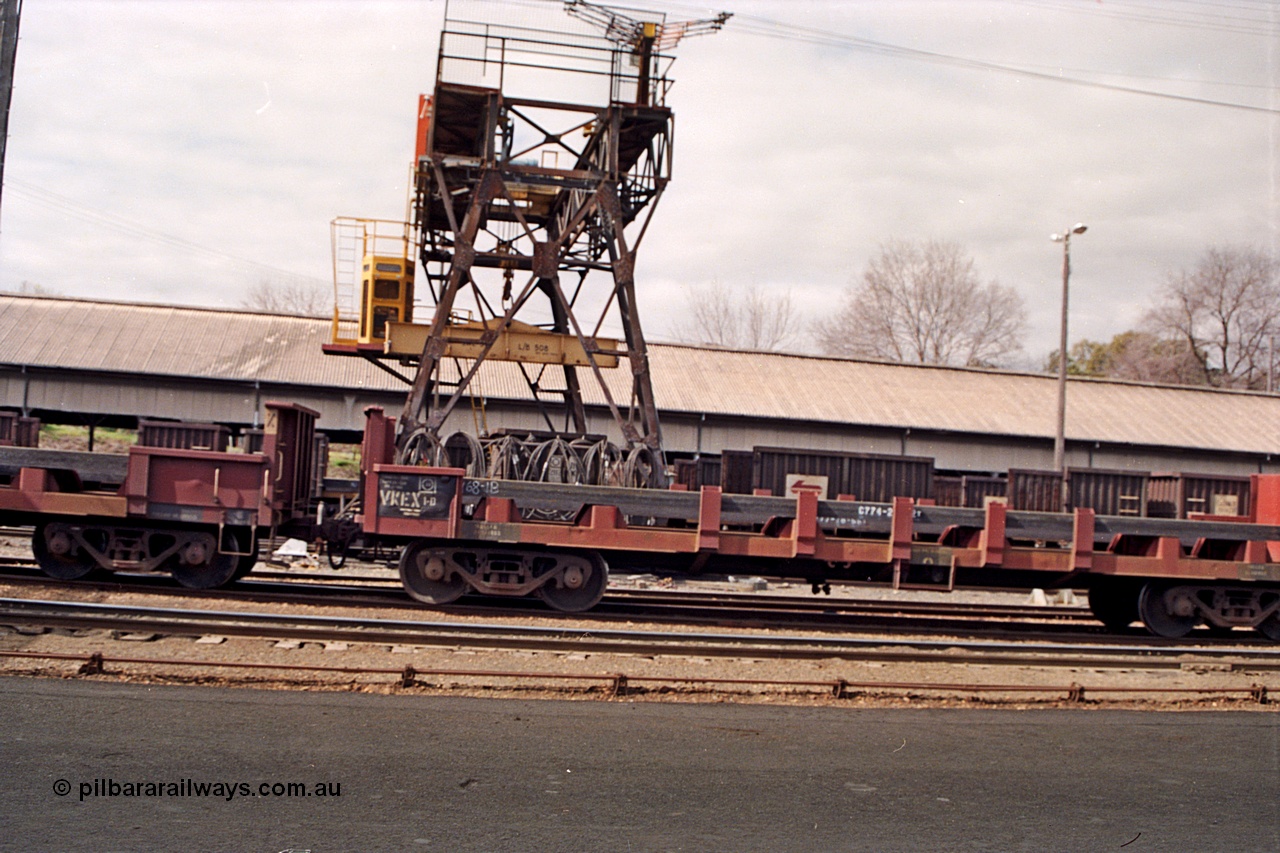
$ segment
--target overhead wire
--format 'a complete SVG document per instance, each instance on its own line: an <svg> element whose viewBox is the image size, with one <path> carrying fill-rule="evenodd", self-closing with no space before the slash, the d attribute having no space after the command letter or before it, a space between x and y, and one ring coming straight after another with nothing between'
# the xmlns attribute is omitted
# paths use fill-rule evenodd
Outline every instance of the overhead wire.
<svg viewBox="0 0 1280 853"><path fill-rule="evenodd" d="M1280 30L1280 20L1276 18L1277 8L1273 3L1252 4L1201 2L1197 0L1165 0L1160 4L1138 3L1121 0L1110 0L1104 4L1099 3L1087 10L1091 16L1177 27L1263 36L1275 36ZM1074 13L1081 11L1079 3L1064 2L1060 0L1021 0L1029 5ZM1272 17L1264 18L1225 14L1224 10L1240 11L1255 10L1269 13ZM1191 6L1207 7L1208 11L1200 12L1186 7Z"/></svg>
<svg viewBox="0 0 1280 853"><path fill-rule="evenodd" d="M234 263L253 271L328 286L329 282L315 276L306 275L242 257L157 230L114 214L86 206L66 196L42 188L22 180L9 177L5 182L5 189L47 210L73 217L119 233L218 260Z"/></svg>
<svg viewBox="0 0 1280 853"><path fill-rule="evenodd" d="M1074 76L1082 74L1115 75L1119 73L1075 68L1045 70L1047 66L1018 66L899 45L823 29L792 24L759 15L734 14L730 30L749 35L967 69L1013 75L1062 84L1215 107L1269 114L1280 114L1279 108L1167 92ZM1227 2L1223 0L1172 0L1158 6L1115 0L1101 6L1040 0L1022 0L1029 4L1073 14L1084 14L1145 23L1268 36L1280 31L1280 11L1275 3ZM239 265L257 271L327 285L324 280L241 257L150 228L115 215L87 207L74 200L10 177L5 188L37 205L124 234ZM635 5L688 10L693 14L705 14L706 7L650 0L631 0ZM561 0L503 0L502 5L532 7L562 4ZM1277 87L1217 81L1185 81L1199 84L1270 90ZM1244 14L1252 10L1268 15L1265 19ZM1149 76L1143 78L1171 81L1167 78ZM1144 75L1123 74L1133 79Z"/></svg>
<svg viewBox="0 0 1280 853"><path fill-rule="evenodd" d="M961 68L1009 74L1077 86L1253 112L1280 114L1280 109L1269 107L1159 91L1069 76L1059 73L1054 73L897 45L820 30L785 24L767 19L759 19L745 15L746 25L739 24L735 29L762 36L803 42L821 46L856 49L893 57L912 59Z"/></svg>
<svg viewBox="0 0 1280 853"><path fill-rule="evenodd" d="M1068 68L1055 71L1039 70L1034 66L1017 66L895 44L841 33L831 30L788 23L764 16L737 13L731 20L729 30L761 37L833 48L853 50L885 56L973 70L1013 75L1063 84L1208 106L1269 114L1280 114L1280 108L1182 94L1101 81L1068 75ZM1149 22L1185 26L1205 26L1199 17L1182 21L1166 16ZM1267 22L1255 19L1262 27L1239 30L1253 35L1272 36L1279 28ZM665 8L696 8L684 4L654 3ZM1115 72L1087 71L1072 68L1071 74L1090 73L1115 75ZM1078 4L1069 7L1055 6L1068 11L1078 11ZM1269 85L1248 88L1275 89ZM1168 78L1154 78L1173 82ZM1176 82L1201 82L1184 80Z"/></svg>
<svg viewBox="0 0 1280 853"><path fill-rule="evenodd" d="M1042 70L1051 69L1059 73L1080 74L1169 82L1193 83L1198 86L1209 86L1248 90L1275 91L1280 93L1280 87L1261 83L1249 83L1199 78L1194 79L1184 78L1173 78L1163 75L1113 71L1057 65L1040 65L1032 64L1023 67Z"/></svg>

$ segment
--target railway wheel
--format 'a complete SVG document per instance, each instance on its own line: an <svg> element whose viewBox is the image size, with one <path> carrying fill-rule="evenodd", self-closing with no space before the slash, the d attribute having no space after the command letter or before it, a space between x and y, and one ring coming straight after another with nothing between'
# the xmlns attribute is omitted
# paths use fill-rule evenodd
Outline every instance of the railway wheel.
<svg viewBox="0 0 1280 853"><path fill-rule="evenodd" d="M576 555L571 558L561 558L565 563L559 576L538 588L537 593L550 607L563 612L581 612L589 609L600 601L606 589L608 572L607 565L599 554L592 553L581 557Z"/></svg>
<svg viewBox="0 0 1280 853"><path fill-rule="evenodd" d="M249 549L247 544L239 534L228 531L224 535L228 540L229 550L239 553L228 553L218 549L216 536L209 534L194 537L180 548L179 552L170 560L167 567L174 578L180 585L193 589L211 589L223 586L235 579L243 561L248 559L241 554Z"/></svg>
<svg viewBox="0 0 1280 853"><path fill-rule="evenodd" d="M409 595L416 600L433 605L447 604L456 600L470 588L463 573L459 571L445 551L434 549L424 542L415 542L405 548L401 556L399 566L402 582Z"/></svg>
<svg viewBox="0 0 1280 853"><path fill-rule="evenodd" d="M1144 586L1138 598L1138 609L1141 620L1151 633L1164 638L1180 638L1189 633L1200 621L1194 601L1179 587L1152 581Z"/></svg>
<svg viewBox="0 0 1280 853"><path fill-rule="evenodd" d="M1107 628L1112 631L1121 631L1139 618L1138 600L1140 589L1137 585L1121 581L1109 581L1100 581L1091 586L1088 593L1088 604L1093 615Z"/></svg>
<svg viewBox="0 0 1280 853"><path fill-rule="evenodd" d="M325 549L328 562L332 569L339 570L345 566L347 560L349 545L349 541L345 540L336 542L328 542Z"/></svg>
<svg viewBox="0 0 1280 853"><path fill-rule="evenodd" d="M99 567L96 559L78 543L69 525L53 522L36 527L32 537L32 552L40 568L46 575L59 580L73 580L83 578Z"/></svg>
<svg viewBox="0 0 1280 853"><path fill-rule="evenodd" d="M1280 612L1272 614L1270 617L1257 625L1257 631L1272 641L1280 642Z"/></svg>

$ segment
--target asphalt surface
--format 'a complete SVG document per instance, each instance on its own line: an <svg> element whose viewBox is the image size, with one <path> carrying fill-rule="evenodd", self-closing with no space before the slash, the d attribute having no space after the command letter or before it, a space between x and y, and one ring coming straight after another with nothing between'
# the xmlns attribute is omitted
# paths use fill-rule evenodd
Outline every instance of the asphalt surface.
<svg viewBox="0 0 1280 853"><path fill-rule="evenodd" d="M0 680L0 850L189 851L786 851L790 850L1193 851L1280 851L1280 715L1273 713L1152 713L1105 711L870 710L765 706L499 700L263 691L4 678ZM270 796L291 782L304 785L309 796Z"/></svg>

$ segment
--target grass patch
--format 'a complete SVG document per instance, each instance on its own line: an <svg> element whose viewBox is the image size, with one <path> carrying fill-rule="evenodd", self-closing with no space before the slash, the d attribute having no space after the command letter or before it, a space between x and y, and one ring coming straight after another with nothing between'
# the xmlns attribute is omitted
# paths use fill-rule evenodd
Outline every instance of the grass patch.
<svg viewBox="0 0 1280 853"><path fill-rule="evenodd" d="M46 449L85 451L89 449L89 428L85 426L58 424L41 424L39 446ZM137 441L136 431L126 429L99 427L94 430L94 452L109 453L126 453Z"/></svg>
<svg viewBox="0 0 1280 853"><path fill-rule="evenodd" d="M326 476L337 479L358 479L360 466L360 445L354 444L331 444L329 448L328 466Z"/></svg>

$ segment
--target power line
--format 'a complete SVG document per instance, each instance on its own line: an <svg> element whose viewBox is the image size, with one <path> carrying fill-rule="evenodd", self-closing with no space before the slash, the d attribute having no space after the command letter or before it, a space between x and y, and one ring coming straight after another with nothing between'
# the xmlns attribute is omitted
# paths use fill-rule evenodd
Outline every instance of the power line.
<svg viewBox="0 0 1280 853"><path fill-rule="evenodd" d="M1179 94L1070 76L1063 69L1057 73L1037 70L1033 67L1015 66L940 52L908 47L816 28L801 26L766 17L740 13L735 15L727 30L767 38L863 52L966 69L1007 74L1069 85L1195 104L1269 114L1280 114L1277 108ZM1157 16L1119 15L1115 16L1152 23L1202 28L1215 28L1213 13L1195 14L1181 18L1168 14ZM1280 24L1257 18L1235 18L1256 23L1256 27L1238 27L1229 31L1272 37L1280 29ZM1276 10L1273 4L1264 3L1257 6L1208 3L1199 5L1243 9L1256 8L1263 12ZM647 3L665 8L701 8L675 3ZM1068 6L1053 6L1067 12L1080 13L1081 6L1073 4ZM1070 70L1074 73L1108 74L1112 72ZM1052 0L1040 4L1052 6ZM1093 14L1093 8L1089 7L1088 14Z"/></svg>
<svg viewBox="0 0 1280 853"><path fill-rule="evenodd" d="M5 186L18 195L43 208L79 219L122 234L223 261L229 261L261 273L276 275L328 286L328 282L317 277L305 275L248 259L190 241L180 237L156 230L116 215L85 206L68 197L19 180L9 179Z"/></svg>
<svg viewBox="0 0 1280 853"><path fill-rule="evenodd" d="M830 47L857 50L886 56L916 60L954 67L1001 73L1089 88L1133 94L1189 103L1271 114L1280 114L1280 109L1177 94L1074 77L932 51L913 48L821 30L782 23L771 19L742 15L735 18L747 22L733 27L738 31L766 37Z"/></svg>
<svg viewBox="0 0 1280 853"><path fill-rule="evenodd" d="M1022 66L1034 70L1043 70L1052 69L1058 73L1078 75L1082 74L1089 75L1169 82L1193 83L1199 86L1209 86L1242 89L1280 92L1280 87L1261 83L1245 83L1220 80L1173 78L1163 75L1108 71L1089 68L1069 67L1058 65L1033 65Z"/></svg>
<svg viewBox="0 0 1280 853"><path fill-rule="evenodd" d="M1280 22L1277 18L1275 5L1271 3L1252 4L1242 3L1197 2L1197 0L1169 0L1156 4L1110 0L1105 4L1098 4L1085 8L1078 3L1064 2L1060 0L1022 0L1043 8L1049 8L1072 14L1086 14L1090 16L1193 29L1272 37L1280 31ZM1263 13L1268 17L1260 17L1243 14L1252 11ZM1206 11L1199 11L1193 7L1200 7Z"/></svg>

